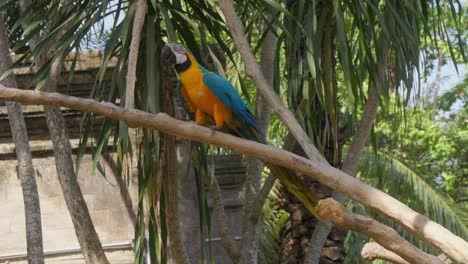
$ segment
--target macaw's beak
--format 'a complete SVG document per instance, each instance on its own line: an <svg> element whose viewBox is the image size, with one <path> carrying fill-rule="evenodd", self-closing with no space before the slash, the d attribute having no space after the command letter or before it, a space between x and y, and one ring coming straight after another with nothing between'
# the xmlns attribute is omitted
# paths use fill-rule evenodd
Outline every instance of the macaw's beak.
<svg viewBox="0 0 468 264"><path fill-rule="evenodd" d="M161 53L161 60L163 64L170 66L176 64L177 60L175 55L170 47L167 44L163 46Z"/></svg>

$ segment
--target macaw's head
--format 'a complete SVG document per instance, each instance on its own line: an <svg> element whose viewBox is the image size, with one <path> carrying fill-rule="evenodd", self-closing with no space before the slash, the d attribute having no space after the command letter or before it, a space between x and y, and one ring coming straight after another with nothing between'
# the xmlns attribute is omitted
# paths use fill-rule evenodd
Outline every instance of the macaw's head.
<svg viewBox="0 0 468 264"><path fill-rule="evenodd" d="M185 47L182 45L178 43L168 43L163 46L161 53L161 59L162 63L168 66L170 66L174 65L176 69L177 73L185 70L189 67L191 63L187 55L187 51Z"/></svg>

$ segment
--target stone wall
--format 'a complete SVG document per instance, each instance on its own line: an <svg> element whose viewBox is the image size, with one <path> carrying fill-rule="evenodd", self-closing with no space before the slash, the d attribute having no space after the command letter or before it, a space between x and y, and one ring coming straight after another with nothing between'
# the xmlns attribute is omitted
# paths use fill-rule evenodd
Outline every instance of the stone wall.
<svg viewBox="0 0 468 264"><path fill-rule="evenodd" d="M235 241L240 242L240 238L242 230L242 213L243 201L241 198L241 189L245 181L246 175L246 161L239 155L226 155L222 156L215 156L212 160L208 160L210 166L215 165L215 174L218 180L220 187L227 220L227 226L230 230ZM216 263L223 263L227 264L232 263L228 255L225 251L221 243L213 218L213 212L211 211L211 230L213 230L212 235L206 245L211 244L213 251L213 256ZM208 193L208 204L211 209L211 199Z"/></svg>
<svg viewBox="0 0 468 264"><path fill-rule="evenodd" d="M106 167L106 176L101 175L98 171L92 173L91 169L92 161L90 155L85 155L78 177L78 180L102 245L118 244L122 246L121 254L109 253L111 263L133 263L133 255L131 245L134 234L132 222L128 212L133 209L126 206L122 199L120 188L118 183L108 167ZM44 251L49 252L78 249L79 245L74 230L60 187L56 173L54 159L50 156L35 157L33 162L37 175L37 183L39 192L41 209L43 233ZM0 161L0 264L3 257L26 252L26 243L24 210L21 186L16 171L17 160L4 159ZM55 254L53 258L62 263L84 263L81 254ZM129 187L130 193L136 193L136 183L131 183Z"/></svg>
<svg viewBox="0 0 468 264"><path fill-rule="evenodd" d="M23 110L33 156L33 161L39 193L41 209L44 247L47 263L84 263L72 223L58 182L51 144L42 106L24 105ZM134 208L123 200L119 184L108 166L104 165L106 173L105 177L97 171L93 173L91 156L89 154L84 157L78 176L78 180L98 234L111 263L133 263L133 253L132 242L134 235L134 229L130 214ZM25 263L26 243L24 211L22 191L16 170L17 163L9 125L6 108L0 101L0 263ZM102 53L97 50L79 53L73 79L69 80L68 71L74 56L69 56L65 61L65 69L58 83L58 91L65 94L82 97L88 97L95 83L95 79L100 66ZM81 113L77 111L66 109L62 109L71 140L72 148L76 150L81 133L80 129ZM37 69L27 64L15 70L16 79L19 87L24 89ZM131 181L128 189L130 194L135 200L137 190L135 182ZM94 124L95 132L99 129L103 119L98 119ZM108 66L109 73L116 61L111 60ZM109 76L106 72L103 83L105 87Z"/></svg>

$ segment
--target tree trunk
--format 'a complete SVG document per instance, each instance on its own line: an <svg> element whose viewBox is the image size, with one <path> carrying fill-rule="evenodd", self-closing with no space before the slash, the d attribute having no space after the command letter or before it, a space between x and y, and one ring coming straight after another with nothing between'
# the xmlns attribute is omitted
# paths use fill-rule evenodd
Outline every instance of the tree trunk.
<svg viewBox="0 0 468 264"><path fill-rule="evenodd" d="M104 253L99 239L91 218L85 201L76 177L74 170L72 155L72 151L63 116L61 112L60 108L47 106L45 110L46 121L53 144L55 159L57 173L66 204L72 220L77 238L82 250L83 255L86 263L90 264L97 263L109 263Z"/></svg>
<svg viewBox="0 0 468 264"><path fill-rule="evenodd" d="M442 50L439 54L438 58L438 62L436 72L436 78L433 84L433 96L432 101L433 111L432 118L435 119L437 115L438 109L438 95L440 87L441 77L441 69L444 62L445 54Z"/></svg>
<svg viewBox="0 0 468 264"><path fill-rule="evenodd" d="M40 264L44 262L40 204L37 186L35 178L35 172L33 167L32 158L26 126L21 106L21 104L13 102L6 102L9 120L17 157L18 161L18 175L20 180L23 193L27 247L28 263ZM0 75L7 71L11 64L8 38L3 19L0 16ZM10 86L17 86L13 73L11 73L0 83Z"/></svg>

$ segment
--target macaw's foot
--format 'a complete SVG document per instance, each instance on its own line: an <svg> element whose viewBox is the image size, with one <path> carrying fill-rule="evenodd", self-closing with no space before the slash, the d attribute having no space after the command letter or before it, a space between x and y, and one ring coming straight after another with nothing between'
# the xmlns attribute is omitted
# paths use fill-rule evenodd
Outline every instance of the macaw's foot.
<svg viewBox="0 0 468 264"><path fill-rule="evenodd" d="M204 125L196 121L193 120L189 120L187 121L193 124L200 125L198 126L202 126Z"/></svg>
<svg viewBox="0 0 468 264"><path fill-rule="evenodd" d="M221 128L220 128L216 126L209 126L210 129L214 131L221 131Z"/></svg>

